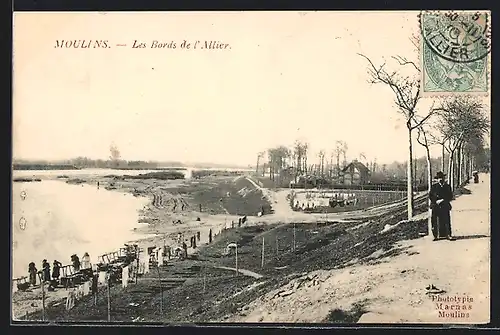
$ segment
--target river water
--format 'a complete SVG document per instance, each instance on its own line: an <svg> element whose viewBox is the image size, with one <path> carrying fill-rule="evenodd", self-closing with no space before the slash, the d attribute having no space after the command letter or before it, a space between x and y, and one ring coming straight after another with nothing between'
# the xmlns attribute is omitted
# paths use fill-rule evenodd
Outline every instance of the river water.
<svg viewBox="0 0 500 335"><path fill-rule="evenodd" d="M13 183L12 192L12 274L13 278L26 275L29 262L34 261L39 270L42 260L46 259L51 263L56 259L65 265L70 263L70 256L75 253L81 258L84 252L89 252L92 261L96 262L98 256L106 252L117 250L125 242L142 237L131 230L138 226L138 212L149 200L145 198L139 198L132 195L104 189L89 185L73 185L57 180L45 180L41 182ZM58 174L67 174L66 171L59 171Z"/></svg>
<svg viewBox="0 0 500 335"><path fill-rule="evenodd" d="M84 169L80 170L45 170L13 171L13 177L32 177L41 178L42 182L14 182L12 188L12 277L15 278L26 275L29 262L34 262L39 270L43 259L47 259L51 264L56 259L65 265L70 264L70 256L75 253L81 258L85 252L89 252L92 262L96 262L99 255L116 250L126 242L144 237L133 232L133 228L138 227L138 210L148 203L148 199L135 197L131 194L105 190L104 188L97 189L95 185L79 184L81 185L67 184L64 180L52 180L47 178L62 175L73 177L81 176L130 175L151 172L147 170ZM195 168L189 168L182 171L188 179Z"/></svg>

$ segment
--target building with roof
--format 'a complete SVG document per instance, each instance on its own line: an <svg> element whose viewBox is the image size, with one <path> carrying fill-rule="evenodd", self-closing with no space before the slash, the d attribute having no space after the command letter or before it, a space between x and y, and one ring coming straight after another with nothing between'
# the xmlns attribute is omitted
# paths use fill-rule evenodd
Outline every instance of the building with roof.
<svg viewBox="0 0 500 335"><path fill-rule="evenodd" d="M352 162L345 166L342 170L342 178L343 184L348 185L361 185L369 183L370 177L370 170L362 163L357 160L353 160Z"/></svg>

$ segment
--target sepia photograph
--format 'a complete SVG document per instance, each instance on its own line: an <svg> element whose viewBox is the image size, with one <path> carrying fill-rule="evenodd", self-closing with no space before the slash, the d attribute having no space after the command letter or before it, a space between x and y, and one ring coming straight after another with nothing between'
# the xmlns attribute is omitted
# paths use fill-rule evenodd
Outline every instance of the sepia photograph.
<svg viewBox="0 0 500 335"><path fill-rule="evenodd" d="M15 325L46 323L71 325L224 323L341 324L489 324L490 318L491 13L487 11L294 11L158 12L13 12L12 182L11 245L11 323Z"/></svg>

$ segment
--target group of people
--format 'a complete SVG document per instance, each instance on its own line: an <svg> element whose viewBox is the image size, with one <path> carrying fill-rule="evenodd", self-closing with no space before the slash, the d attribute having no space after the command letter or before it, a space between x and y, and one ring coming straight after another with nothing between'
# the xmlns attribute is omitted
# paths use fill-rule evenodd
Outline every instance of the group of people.
<svg viewBox="0 0 500 335"><path fill-rule="evenodd" d="M58 283L61 275L61 269L63 266L63 264L57 260L54 260L52 264L52 272L50 263L45 259L44 259L41 266L41 270L38 270L34 262L30 262L28 267L29 281L30 285L35 286L37 283L37 275L40 274L41 280L44 283L48 282L53 283ZM72 265L75 273L79 272L82 269L86 269L91 268L90 257L88 253L85 253L81 262L79 258L75 253L71 257Z"/></svg>

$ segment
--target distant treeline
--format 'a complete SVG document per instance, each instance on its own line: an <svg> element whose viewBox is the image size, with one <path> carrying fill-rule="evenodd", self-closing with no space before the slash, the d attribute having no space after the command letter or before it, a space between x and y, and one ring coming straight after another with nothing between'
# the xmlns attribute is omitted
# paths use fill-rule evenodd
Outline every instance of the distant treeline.
<svg viewBox="0 0 500 335"><path fill-rule="evenodd" d="M76 166L67 164L13 164L13 170L74 170L78 169Z"/></svg>
<svg viewBox="0 0 500 335"><path fill-rule="evenodd" d="M93 159L86 157L79 157L71 159L55 161L33 160L24 160L18 159L14 160L14 167L23 166L36 166L36 168L24 168L25 170L30 169L60 169L55 167L69 166L73 169L98 168L114 169L133 170L182 170L191 167L202 169L209 168L240 168L242 167L225 166L220 164L202 163L185 163L174 161L166 161L162 162L156 161L151 161L133 160L129 161L120 159L111 160ZM46 166L50 168L42 168Z"/></svg>
<svg viewBox="0 0 500 335"><path fill-rule="evenodd" d="M149 168L150 169L152 169L162 171L183 171L188 169L184 167L156 167L154 168ZM115 168L117 167L113 167L109 169L131 170L144 170L148 168L143 167L121 167Z"/></svg>

